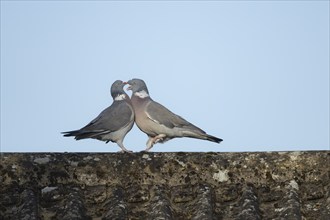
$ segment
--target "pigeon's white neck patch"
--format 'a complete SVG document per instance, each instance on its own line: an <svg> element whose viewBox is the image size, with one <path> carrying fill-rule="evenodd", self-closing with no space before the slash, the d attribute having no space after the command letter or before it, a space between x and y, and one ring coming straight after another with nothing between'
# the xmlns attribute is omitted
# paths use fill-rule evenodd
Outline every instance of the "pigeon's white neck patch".
<svg viewBox="0 0 330 220"><path fill-rule="evenodd" d="M126 98L125 94L119 94L121 95L117 95L115 98L115 101L120 101L126 99Z"/></svg>
<svg viewBox="0 0 330 220"><path fill-rule="evenodd" d="M139 97L140 98L144 98L149 97L149 95L145 90L141 90L143 91L135 92L134 95Z"/></svg>

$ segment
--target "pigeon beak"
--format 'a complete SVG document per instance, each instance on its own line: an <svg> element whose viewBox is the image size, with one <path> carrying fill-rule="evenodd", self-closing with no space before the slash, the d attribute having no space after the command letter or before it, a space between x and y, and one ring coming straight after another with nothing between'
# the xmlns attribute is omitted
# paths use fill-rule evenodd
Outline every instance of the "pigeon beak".
<svg viewBox="0 0 330 220"><path fill-rule="evenodd" d="M127 91L132 90L132 88L130 84L127 83L129 82L122 82L126 85L130 85L126 88Z"/></svg>

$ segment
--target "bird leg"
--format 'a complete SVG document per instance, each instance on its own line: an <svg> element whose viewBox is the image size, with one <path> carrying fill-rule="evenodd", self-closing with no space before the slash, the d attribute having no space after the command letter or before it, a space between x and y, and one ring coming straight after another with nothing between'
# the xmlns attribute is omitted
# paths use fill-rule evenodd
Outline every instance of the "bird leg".
<svg viewBox="0 0 330 220"><path fill-rule="evenodd" d="M125 148L122 142L123 141L117 141L118 146L119 146L122 150L117 153L125 153L125 152L129 153L133 153L133 151L131 151Z"/></svg>
<svg viewBox="0 0 330 220"><path fill-rule="evenodd" d="M149 136L149 140L148 138L146 149L144 151L148 152L153 146L155 144L160 141L162 141L165 136L166 138L166 135L164 134L160 134L154 137Z"/></svg>
<svg viewBox="0 0 330 220"><path fill-rule="evenodd" d="M147 151L152 148L153 144L153 138L149 136L149 138L146 144L146 150L144 151Z"/></svg>

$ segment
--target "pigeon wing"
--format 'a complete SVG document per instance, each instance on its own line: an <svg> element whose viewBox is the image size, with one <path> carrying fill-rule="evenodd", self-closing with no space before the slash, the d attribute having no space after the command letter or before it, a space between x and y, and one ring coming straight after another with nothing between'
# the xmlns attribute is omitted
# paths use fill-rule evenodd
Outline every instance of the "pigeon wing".
<svg viewBox="0 0 330 220"><path fill-rule="evenodd" d="M131 120L133 112L128 103L124 102L119 102L115 101L112 105L101 112L97 117L84 127L80 130L85 131L100 131L113 132L119 130L128 124Z"/></svg>
<svg viewBox="0 0 330 220"><path fill-rule="evenodd" d="M147 105L146 110L146 112L149 118L159 124L161 124L169 128L173 128L175 127L187 129L191 130L195 130L200 132L205 133L204 131L189 122L180 116L172 112L168 109L162 105L154 101L152 101Z"/></svg>

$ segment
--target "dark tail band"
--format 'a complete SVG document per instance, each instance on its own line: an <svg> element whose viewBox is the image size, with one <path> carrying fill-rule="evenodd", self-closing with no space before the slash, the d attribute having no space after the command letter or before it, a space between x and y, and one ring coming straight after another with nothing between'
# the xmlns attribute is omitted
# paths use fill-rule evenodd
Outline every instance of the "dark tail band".
<svg viewBox="0 0 330 220"><path fill-rule="evenodd" d="M216 137L211 135L207 135L207 140L214 142L219 143L223 141L223 139L219 138Z"/></svg>

